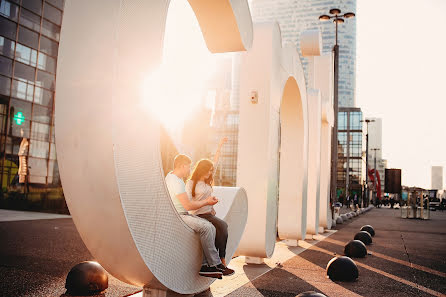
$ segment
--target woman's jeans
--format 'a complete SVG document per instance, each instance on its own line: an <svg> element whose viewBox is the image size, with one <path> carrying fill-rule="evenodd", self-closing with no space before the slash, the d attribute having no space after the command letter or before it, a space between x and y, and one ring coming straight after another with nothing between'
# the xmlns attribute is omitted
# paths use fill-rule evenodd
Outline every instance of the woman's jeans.
<svg viewBox="0 0 446 297"><path fill-rule="evenodd" d="M197 216L207 220L213 224L216 230L215 245L215 246L218 251L220 258L225 258L226 254L226 248L228 236L228 226L226 222L211 214L201 214Z"/></svg>

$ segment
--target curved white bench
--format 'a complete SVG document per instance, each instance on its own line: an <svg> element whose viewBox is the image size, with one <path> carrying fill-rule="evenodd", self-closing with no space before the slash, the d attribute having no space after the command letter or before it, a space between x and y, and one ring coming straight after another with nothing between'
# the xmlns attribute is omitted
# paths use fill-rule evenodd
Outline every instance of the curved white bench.
<svg viewBox="0 0 446 297"><path fill-rule="evenodd" d="M198 276L202 254L199 238L181 219L173 206L165 185L160 152L160 124L141 108L141 85L145 78L161 61L162 41L169 0L97 0L93 1L73 0L66 2L59 49L57 75L56 132L58 163L66 200L75 224L83 241L94 257L106 270L119 279L131 284L164 290L169 289L182 294L196 293L207 289L213 280ZM226 40L231 44L231 50L244 50L250 46L250 20L246 1L238 1L235 9L232 1L220 1L219 12L206 9L206 1L190 1L199 20L206 25L208 14L220 16L223 22L229 18ZM245 191L240 188L216 188L215 193L222 201L216 206L218 216L226 220L229 226L227 255L228 261L235 251L246 223L247 215L247 199ZM215 33L206 40L209 48L226 51L218 45Z"/></svg>

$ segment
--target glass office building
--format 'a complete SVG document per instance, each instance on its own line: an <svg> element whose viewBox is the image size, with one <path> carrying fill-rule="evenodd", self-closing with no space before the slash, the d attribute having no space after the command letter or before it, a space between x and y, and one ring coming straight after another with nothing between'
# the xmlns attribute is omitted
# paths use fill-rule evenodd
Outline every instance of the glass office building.
<svg viewBox="0 0 446 297"><path fill-rule="evenodd" d="M0 146L1 194L0 207L5 208L32 209L67 212L60 181L56 157L54 130L54 109L55 87L58 48L64 4L64 0L0 0Z"/></svg>
<svg viewBox="0 0 446 297"><path fill-rule="evenodd" d="M341 200L347 196L354 197L355 194L361 198L365 177L365 134L363 133L362 116L362 112L360 108L346 108L340 107L338 115L338 155L337 178L337 195L338 199L342 196Z"/></svg>

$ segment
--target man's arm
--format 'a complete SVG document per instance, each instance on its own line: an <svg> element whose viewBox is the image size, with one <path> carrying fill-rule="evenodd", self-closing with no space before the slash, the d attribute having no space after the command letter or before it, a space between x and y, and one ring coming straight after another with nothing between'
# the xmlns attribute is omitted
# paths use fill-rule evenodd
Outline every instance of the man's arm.
<svg viewBox="0 0 446 297"><path fill-rule="evenodd" d="M176 196L178 200L187 211L194 210L198 209L206 205L213 205L217 203L218 199L212 196L211 198L211 196L203 200L198 201L194 200L189 200L189 198L186 192L184 192L184 193L176 195Z"/></svg>

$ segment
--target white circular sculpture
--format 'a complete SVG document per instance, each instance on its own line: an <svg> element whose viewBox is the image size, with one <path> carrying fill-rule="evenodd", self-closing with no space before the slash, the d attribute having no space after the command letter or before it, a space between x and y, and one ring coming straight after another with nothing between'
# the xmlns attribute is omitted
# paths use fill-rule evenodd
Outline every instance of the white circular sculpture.
<svg viewBox="0 0 446 297"><path fill-rule="evenodd" d="M58 161L65 197L75 224L81 237L91 253L107 271L121 280L131 284L164 290L169 289L182 294L196 293L208 288L212 280L197 275L201 265L201 248L199 238L181 219L173 206L164 182L159 143L160 129L159 123L141 108L141 86L145 79L161 62L164 30L169 0L94 0L66 0L59 50L57 75L56 132ZM218 0L218 5L209 5L209 1L196 1L189 1L200 23L208 48L215 52L246 50L252 41L252 26L247 1ZM227 261L231 259L243 232L247 216L247 200L245 191L240 188L215 188L214 193L224 202L216 206L217 215L228 223L229 236L227 250Z"/></svg>

